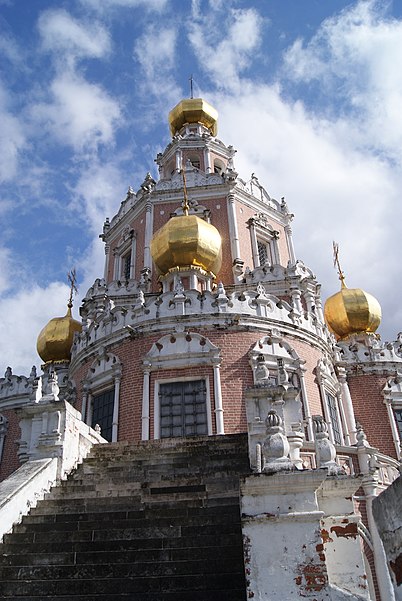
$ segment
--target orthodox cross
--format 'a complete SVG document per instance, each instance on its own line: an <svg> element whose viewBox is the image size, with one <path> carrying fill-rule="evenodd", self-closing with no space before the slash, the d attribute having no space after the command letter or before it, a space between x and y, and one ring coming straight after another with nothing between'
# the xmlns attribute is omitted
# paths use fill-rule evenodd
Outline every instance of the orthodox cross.
<svg viewBox="0 0 402 601"><path fill-rule="evenodd" d="M73 304L72 300L73 296L73 292L77 293L78 291L77 287L76 286L76 272L75 268L72 268L70 272L68 272L67 277L70 284L70 293L69 297L68 306L70 308L72 308Z"/></svg>
<svg viewBox="0 0 402 601"><path fill-rule="evenodd" d="M341 281L342 286L345 286L344 282L345 278L343 271L342 271L339 259L339 244L334 241L333 242L333 250L334 266L337 270L338 272L339 278Z"/></svg>

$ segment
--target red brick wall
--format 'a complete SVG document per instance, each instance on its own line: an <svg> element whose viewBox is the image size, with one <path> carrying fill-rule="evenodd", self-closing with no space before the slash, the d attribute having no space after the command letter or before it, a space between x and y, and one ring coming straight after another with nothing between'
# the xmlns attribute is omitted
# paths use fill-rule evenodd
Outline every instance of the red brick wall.
<svg viewBox="0 0 402 601"><path fill-rule="evenodd" d="M14 411L10 410L4 410L0 412L8 419L8 427L4 442L2 457L0 464L0 481L2 481L15 471L20 465L17 455L18 448L16 442L20 437L19 421Z"/></svg>
<svg viewBox="0 0 402 601"><path fill-rule="evenodd" d="M240 332L190 330L203 335L220 349L221 360L220 373L224 415L225 433L247 432L247 428L244 395L245 389L253 385L253 375L249 360L249 352L264 334L256 332ZM132 340L127 339L109 350L120 358L123 365L120 394L119 439L133 441L141 439L141 424L143 377L142 359L150 350L152 346L164 333ZM308 393L311 413L322 413L319 391L312 372L320 356L320 351L301 341L289 340L296 351L306 362L305 382ZM151 437L153 436L153 399L155 378L180 378L184 376L209 377L211 396L211 408L214 423L214 397L213 370L210 364L171 370L160 370L152 372L150 387ZM80 410L82 394L81 381L86 375L93 361L79 368L73 375L76 383L79 401L77 405Z"/></svg>
<svg viewBox="0 0 402 601"><path fill-rule="evenodd" d="M392 437L392 433L387 410L381 392L386 382L386 376L378 375L363 374L349 377L348 381L355 413L356 418L362 425L371 446L378 448L381 452L396 458L396 452Z"/></svg>

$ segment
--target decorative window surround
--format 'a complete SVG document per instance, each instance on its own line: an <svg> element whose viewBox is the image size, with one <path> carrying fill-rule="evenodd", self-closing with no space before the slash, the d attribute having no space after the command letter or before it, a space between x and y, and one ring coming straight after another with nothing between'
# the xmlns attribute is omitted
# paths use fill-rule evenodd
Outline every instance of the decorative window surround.
<svg viewBox="0 0 402 601"><path fill-rule="evenodd" d="M150 436L150 376L151 372L162 369L180 368L205 365L213 367L214 378L215 420L217 434L224 434L224 427L220 371L220 350L206 338L196 333L180 331L163 336L153 345L143 361L144 376L143 385L142 414L142 440L148 440ZM154 437L158 439L160 435L159 420L159 405L155 407ZM210 387L209 378L206 378L207 392L207 411L211 413L210 400ZM198 379L193 377L181 378L176 377L169 381L181 381ZM212 434L212 417L208 417L208 432ZM158 390L155 389L154 406L158 401ZM156 383L164 381L159 379Z"/></svg>
<svg viewBox="0 0 402 601"><path fill-rule="evenodd" d="M106 350L103 346L100 350L98 358L94 361L83 384L82 418L84 422L90 425L92 420L93 397L113 387L114 387L114 403L112 433L112 442L116 442L118 438L119 397L120 393L120 384L122 372L122 367L119 358L111 353L106 352Z"/></svg>
<svg viewBox="0 0 402 601"><path fill-rule="evenodd" d="M213 435L212 424L211 400L210 391L210 384L209 377L199 378L192 376L188 377L178 378L159 379L155 381L154 394L154 439L161 439L161 434L160 415L161 411L160 406L160 397L159 393L161 384L176 382L184 382L205 380L206 397L205 401L206 403L207 431L208 435Z"/></svg>
<svg viewBox="0 0 402 601"><path fill-rule="evenodd" d="M124 230L117 246L115 247L113 252L114 256L114 280L119 280L123 279L125 280L134 278L136 246L136 233L127 226ZM127 271L126 262L128 256L130 259L129 274L129 278L125 277L128 275L124 272Z"/></svg>
<svg viewBox="0 0 402 601"><path fill-rule="evenodd" d="M383 389L382 393L387 410L393 439L398 460L402 460L402 433L398 425L397 417L394 411L402 412L402 373L398 371L396 376L393 376L388 379Z"/></svg>
<svg viewBox="0 0 402 601"><path fill-rule="evenodd" d="M0 464L1 462L4 445L6 435L8 427L8 422L7 418L3 415L0 414Z"/></svg>
<svg viewBox="0 0 402 601"><path fill-rule="evenodd" d="M278 242L279 232L273 229L265 214L261 213L247 220L248 227L250 231L254 268L261 267L259 245L265 245L267 250L267 260L270 256L273 265L280 264L280 258Z"/></svg>
<svg viewBox="0 0 402 601"><path fill-rule="evenodd" d="M320 392L324 413L326 423L327 422L330 440L333 444L350 445L350 440L349 435L347 431L345 415L341 399L341 389L331 362L325 358L319 360L316 369L316 377ZM337 421L339 429L340 442L335 440L333 421L331 418L331 411L327 395L331 395L334 400L333 412L335 412L334 417Z"/></svg>

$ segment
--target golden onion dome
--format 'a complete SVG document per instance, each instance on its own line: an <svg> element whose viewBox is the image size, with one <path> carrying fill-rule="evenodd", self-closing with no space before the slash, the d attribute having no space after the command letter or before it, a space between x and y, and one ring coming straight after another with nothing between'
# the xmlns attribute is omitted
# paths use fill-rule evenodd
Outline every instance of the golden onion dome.
<svg viewBox="0 0 402 601"><path fill-rule="evenodd" d="M217 136L217 126L218 112L207 102L200 98L183 99L169 112L169 124L172 137L187 123L200 123L210 130L213 136Z"/></svg>
<svg viewBox="0 0 402 601"><path fill-rule="evenodd" d="M177 267L197 266L216 275L220 268L222 260L222 242L220 234L214 226L195 215L184 214L172 218L156 232L151 242L151 251L152 257L159 271L164 275L172 268Z"/></svg>
<svg viewBox="0 0 402 601"><path fill-rule="evenodd" d="M41 331L37 340L37 351L42 360L46 363L64 361L69 361L71 357L71 348L75 332L81 332L82 324L78 321L72 318L71 304L69 303L66 315L63 317L58 317L51 319Z"/></svg>
<svg viewBox="0 0 402 601"><path fill-rule="evenodd" d="M381 320L381 307L377 299L370 294L359 288L351 289L348 288L341 277L342 286L340 291L328 298L325 304L324 311L326 321L331 331L336 335L337 339L343 340L353 333L374 333L380 324Z"/></svg>

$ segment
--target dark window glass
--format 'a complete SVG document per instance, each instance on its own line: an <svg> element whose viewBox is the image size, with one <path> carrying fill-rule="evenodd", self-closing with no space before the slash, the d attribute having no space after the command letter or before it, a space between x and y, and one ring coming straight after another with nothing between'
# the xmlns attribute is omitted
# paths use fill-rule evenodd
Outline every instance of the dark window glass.
<svg viewBox="0 0 402 601"><path fill-rule="evenodd" d="M122 259L122 273L123 279L128 280L130 279L131 271L131 253L127 253Z"/></svg>
<svg viewBox="0 0 402 601"><path fill-rule="evenodd" d="M272 264L272 260L271 251L269 243L266 243L259 240L257 240L257 245L260 265L262 266L266 264L267 263Z"/></svg>
<svg viewBox="0 0 402 601"><path fill-rule="evenodd" d="M402 409L394 409L394 413L397 426L400 440L402 440Z"/></svg>
<svg viewBox="0 0 402 601"><path fill-rule="evenodd" d="M114 398L114 388L97 395L93 396L92 403L92 426L93 428L98 424L101 428L101 435L110 442L112 439L112 426L113 420Z"/></svg>
<svg viewBox="0 0 402 601"><path fill-rule="evenodd" d="M336 400L334 396L326 392L327 406L328 404L329 415L332 426L333 433L334 439L335 444L342 444L341 430L338 418Z"/></svg>
<svg viewBox="0 0 402 601"><path fill-rule="evenodd" d="M160 428L161 438L187 436L204 435L208 433L207 423L206 400L206 385L205 380L165 383L160 384L159 390L160 410Z"/></svg>

